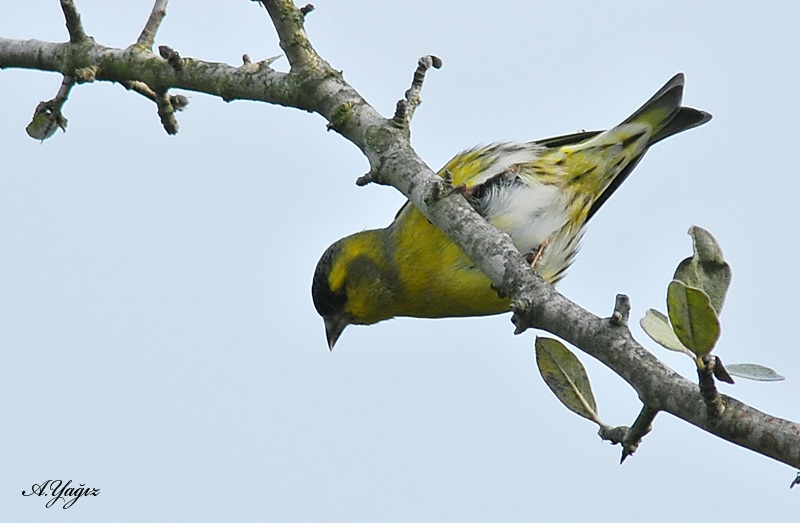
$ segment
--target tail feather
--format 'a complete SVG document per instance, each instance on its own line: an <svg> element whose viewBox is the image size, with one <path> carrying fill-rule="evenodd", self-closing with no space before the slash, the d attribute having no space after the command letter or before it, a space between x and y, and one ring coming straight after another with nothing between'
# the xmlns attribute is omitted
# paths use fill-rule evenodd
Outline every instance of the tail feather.
<svg viewBox="0 0 800 523"><path fill-rule="evenodd" d="M670 136L705 123L711 119L711 114L695 109L681 106L683 91L685 80L683 73L679 73L674 76L656 93L635 112L625 120L623 124L639 121L648 123L653 126L656 131L650 139L648 145L650 146Z"/></svg>
<svg viewBox="0 0 800 523"><path fill-rule="evenodd" d="M647 148L670 136L703 124L707 122L712 118L711 114L697 109L681 106L684 84L684 73L678 73L672 78L656 93L635 112L624 121L621 125L634 122L641 122L649 124L656 130L648 141ZM587 222L625 180L641 159L641 156L627 165L606 188L593 203L587 216Z"/></svg>
<svg viewBox="0 0 800 523"><path fill-rule="evenodd" d="M675 116L661 129L651 137L649 144L652 145L668 137L678 133L701 125L709 121L712 117L712 115L704 111L688 107L681 107Z"/></svg>
<svg viewBox="0 0 800 523"><path fill-rule="evenodd" d="M634 122L645 122L657 128L667 124L670 120L674 118L679 111L681 104L685 79L683 73L679 73L674 76L657 92L635 112L626 119L621 125Z"/></svg>

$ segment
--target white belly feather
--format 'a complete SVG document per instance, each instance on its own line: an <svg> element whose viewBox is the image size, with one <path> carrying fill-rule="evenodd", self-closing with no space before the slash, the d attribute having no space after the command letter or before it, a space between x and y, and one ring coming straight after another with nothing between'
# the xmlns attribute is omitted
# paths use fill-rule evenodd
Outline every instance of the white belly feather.
<svg viewBox="0 0 800 523"><path fill-rule="evenodd" d="M484 202L483 212L490 223L510 236L518 250L523 254L532 252L566 223L567 218L563 203L560 202L560 195L556 186L535 183L531 185L522 181L511 185L501 185L493 188Z"/></svg>

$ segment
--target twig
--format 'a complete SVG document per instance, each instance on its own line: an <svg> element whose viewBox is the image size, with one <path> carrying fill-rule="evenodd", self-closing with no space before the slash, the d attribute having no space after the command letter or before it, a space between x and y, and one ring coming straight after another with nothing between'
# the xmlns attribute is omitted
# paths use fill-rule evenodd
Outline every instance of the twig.
<svg viewBox="0 0 800 523"><path fill-rule="evenodd" d="M356 183L357 186L362 187L374 182L375 180L375 176L371 170L363 175L357 178Z"/></svg>
<svg viewBox="0 0 800 523"><path fill-rule="evenodd" d="M724 404L715 384L714 375L716 360L715 356L706 355L702 357L703 368L698 368L697 371L699 382L699 387L701 396L706 406L708 416L712 420L716 420L721 416L725 409Z"/></svg>
<svg viewBox="0 0 800 523"><path fill-rule="evenodd" d="M157 93L144 82L136 81L126 81L120 82L126 89L131 90L147 98L156 103L157 107L157 111L162 125L168 134L173 135L177 134L179 127L177 120L174 113L183 110L189 103L187 98L182 95L170 95L165 92L161 93Z"/></svg>
<svg viewBox="0 0 800 523"><path fill-rule="evenodd" d="M179 126L174 114L175 110L169 97L165 91L164 93L156 93L156 97L155 100L157 105L159 118L166 132L171 135L177 134Z"/></svg>
<svg viewBox="0 0 800 523"><path fill-rule="evenodd" d="M304 7L300 8L300 12L303 16L304 18L316 8L313 4L306 4Z"/></svg>
<svg viewBox="0 0 800 523"><path fill-rule="evenodd" d="M622 294L617 294L614 310L610 319L611 324L617 326L625 326L628 324L631 307L629 296Z"/></svg>
<svg viewBox="0 0 800 523"><path fill-rule="evenodd" d="M119 83L127 89L135 92L145 97L154 102L157 102L157 95L146 83L138 81L123 81ZM189 103L188 97L181 95L169 95L169 99L174 111L182 111Z"/></svg>
<svg viewBox="0 0 800 523"><path fill-rule="evenodd" d="M80 15L73 1L74 0L60 0L61 7L65 17L67 30L70 36L70 43L81 43L89 38L85 32L82 23Z"/></svg>
<svg viewBox="0 0 800 523"><path fill-rule="evenodd" d="M170 65L176 73L182 73L184 69L184 64L183 60L178 52L174 50L170 47L165 45L158 46L160 56L166 60Z"/></svg>
<svg viewBox="0 0 800 523"><path fill-rule="evenodd" d="M446 168L442 174L442 179L440 183L435 184L431 187L431 191L425 200L426 204L430 205L442 199L460 191L465 186L453 187L453 179L452 172ZM462 190L462 196L464 195Z"/></svg>
<svg viewBox="0 0 800 523"><path fill-rule="evenodd" d="M442 67L442 60L434 55L426 55L419 59L417 68L414 74L411 86L404 94L404 99L397 101L396 111L392 121L396 126L403 128L408 128L414 113L416 109L421 103L420 93L423 85L426 73L431 67L438 69Z"/></svg>
<svg viewBox="0 0 800 523"><path fill-rule="evenodd" d="M612 445L621 444L630 429L626 426L619 426L613 427L602 423L598 431L598 436L604 441L609 441Z"/></svg>
<svg viewBox="0 0 800 523"><path fill-rule="evenodd" d="M246 53L242 55L242 64L241 68L244 68L248 70L261 71L270 69L271 64L278 59L282 57L282 55L279 55L267 58L254 63L252 61L250 55Z"/></svg>
<svg viewBox="0 0 800 523"><path fill-rule="evenodd" d="M619 444L623 447L620 462L621 465L628 456L632 455L637 449L643 437L652 430L652 423L658 411L644 405L639 414L631 427L621 426L613 427L601 424L597 435L604 441L608 441L613 445Z"/></svg>
<svg viewBox="0 0 800 523"><path fill-rule="evenodd" d="M442 67L442 60L434 55L426 55L418 60L418 65L415 71L410 88L404 92L404 99L397 101L396 110L391 122L395 126L405 130L408 137L410 127L410 123L416 109L421 103L420 95L426 73L431 67L438 69ZM427 195L428 203L432 203L445 195L445 189L438 180L431 188L431 192ZM357 186L364 186L377 181L377 173L372 169L370 172L358 178L356 182ZM329 125L328 130L335 129L335 126ZM452 179L449 184L452 186Z"/></svg>
<svg viewBox="0 0 800 523"><path fill-rule="evenodd" d="M67 100L70 93L75 83L75 78L70 75L65 75L62 80L62 82L56 95L51 101L55 106L56 109L60 110L61 108Z"/></svg>
<svg viewBox="0 0 800 523"><path fill-rule="evenodd" d="M166 9L168 0L156 0L150 15L137 41L137 45L152 49L155 39L156 34L166 14Z"/></svg>
<svg viewBox="0 0 800 523"><path fill-rule="evenodd" d="M26 128L27 134L33 138L43 141L52 136L57 128L61 128L65 133L67 124L67 120L62 113L62 109L68 98L70 92L75 83L75 78L70 75L65 75L60 86L59 90L54 98L48 101L43 101L38 104L31 121Z"/></svg>
<svg viewBox="0 0 800 523"><path fill-rule="evenodd" d="M637 449L643 437L652 430L652 423L657 415L658 411L644 405L633 424L627 432L622 442L622 453L620 463L621 465L628 456L632 455Z"/></svg>
<svg viewBox="0 0 800 523"><path fill-rule="evenodd" d="M313 67L321 65L322 61L309 40L303 28L305 16L309 11L304 12L296 7L293 2L282 0L262 0L262 4L266 9L278 34L281 47L286 55L292 69L307 67Z"/></svg>

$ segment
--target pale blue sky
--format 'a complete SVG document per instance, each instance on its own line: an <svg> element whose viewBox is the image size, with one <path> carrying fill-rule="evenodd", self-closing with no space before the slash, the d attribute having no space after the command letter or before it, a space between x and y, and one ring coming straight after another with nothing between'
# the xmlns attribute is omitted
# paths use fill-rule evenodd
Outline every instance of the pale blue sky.
<svg viewBox="0 0 800 523"><path fill-rule="evenodd" d="M551 394L535 369L532 332L515 337L508 317L433 321L404 319L347 330L331 355L310 297L310 280L317 258L332 241L357 230L388 224L404 199L390 187L355 187L368 162L318 116L263 104L223 101L192 92L176 138L163 133L152 104L116 85L100 84L76 87L66 108L69 130L40 145L23 132L38 101L53 97L62 79L55 74L0 70L0 392L3 396L0 511L8 521L602 521L697 521L708 516L727 521L793 521L800 506L800 492L788 490L794 470L720 440L663 414L637 454L619 467L619 449L598 441L595 427L565 410ZM685 104L712 112L712 123L658 144L592 222L579 257L559 290L597 314L610 314L616 292L630 294L636 321L649 307L663 308L666 286L677 263L691 251L688 227L697 223L715 233L734 271L718 353L727 363L755 361L778 369L788 380L778 384L739 383L723 390L767 412L800 421L800 351L797 346L800 284L796 275L800 91L800 3L784 2L602 2L370 2L318 0L306 28L319 51L378 109L388 116L410 81L418 56L432 52L444 58L444 68L429 75L413 128L413 144L431 167L437 168L462 148L502 139L532 139L613 125L625 118L677 71L686 73ZM156 43L170 45L186 56L238 64L244 52L256 60L281 53L266 13L254 3L173 0ZM153 2L76 0L88 32L104 45L125 47L136 39ZM0 36L62 41L67 37L57 0L0 3ZM605 422L629 425L640 409L634 393L611 373L583 355ZM102 490L64 511L19 493L46 479L71 479ZM691 362L648 343L659 356L691 378Z"/></svg>

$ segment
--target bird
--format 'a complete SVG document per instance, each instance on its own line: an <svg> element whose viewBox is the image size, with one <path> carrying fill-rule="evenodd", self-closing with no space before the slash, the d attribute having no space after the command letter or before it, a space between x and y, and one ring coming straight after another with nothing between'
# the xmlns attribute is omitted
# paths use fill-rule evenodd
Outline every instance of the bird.
<svg viewBox="0 0 800 523"><path fill-rule="evenodd" d="M506 141L469 149L457 154L439 172L487 222L509 235L515 246L542 278L555 286L574 260L587 223L629 175L652 145L670 136L710 121L710 113L681 105L685 80L679 72L624 122L606 131L586 131L527 142ZM388 227L361 231L334 242L321 256L312 279L312 300L323 321L330 351L348 325L369 325L396 317L440 318L494 315L510 311L510 299L498 295L490 281L457 246L424 216L411 202L406 202Z"/></svg>

